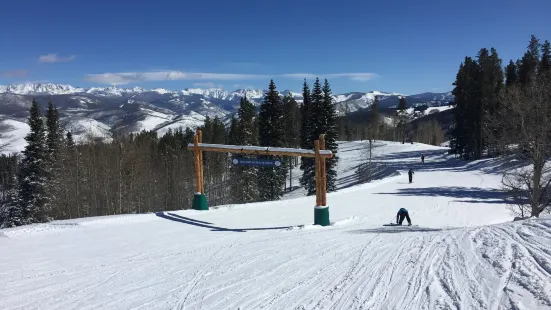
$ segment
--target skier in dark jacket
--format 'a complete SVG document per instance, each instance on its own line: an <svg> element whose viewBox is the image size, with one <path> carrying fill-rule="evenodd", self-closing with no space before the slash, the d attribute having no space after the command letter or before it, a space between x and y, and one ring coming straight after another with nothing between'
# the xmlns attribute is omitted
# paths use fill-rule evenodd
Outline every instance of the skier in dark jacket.
<svg viewBox="0 0 551 310"><path fill-rule="evenodd" d="M421 156L422 163L424 163L424 155Z"/></svg>
<svg viewBox="0 0 551 310"><path fill-rule="evenodd" d="M401 226L404 219L404 218L407 219L408 223L408 226L411 226L411 220L409 216L408 210L404 208L400 208L397 214L396 223Z"/></svg>
<svg viewBox="0 0 551 310"><path fill-rule="evenodd" d="M414 173L412 169L409 169L408 173L409 179L409 183L412 183L412 178Z"/></svg>

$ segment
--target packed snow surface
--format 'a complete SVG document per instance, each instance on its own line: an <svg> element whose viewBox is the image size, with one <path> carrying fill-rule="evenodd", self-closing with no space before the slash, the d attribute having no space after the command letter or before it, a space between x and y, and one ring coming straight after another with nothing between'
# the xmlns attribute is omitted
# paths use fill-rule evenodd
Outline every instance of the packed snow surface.
<svg viewBox="0 0 551 310"><path fill-rule="evenodd" d="M551 221L550 217L513 222L499 187L501 177L499 170L512 168L516 164L499 159L485 160L469 163L458 161L447 155L445 148L417 144L377 143L376 161L392 173L371 183L356 185L354 170L361 162L365 142L348 142L339 144L338 191L327 195L332 226L312 226L315 198L298 195L276 202L226 206L205 211L192 210L151 214L114 216L61 221L0 231L0 300L2 309L551 309ZM415 227L386 227L381 224L393 222L400 207L408 208ZM408 183L406 171L411 167L415 172L412 184ZM419 160L422 153L426 158L424 164Z"/></svg>

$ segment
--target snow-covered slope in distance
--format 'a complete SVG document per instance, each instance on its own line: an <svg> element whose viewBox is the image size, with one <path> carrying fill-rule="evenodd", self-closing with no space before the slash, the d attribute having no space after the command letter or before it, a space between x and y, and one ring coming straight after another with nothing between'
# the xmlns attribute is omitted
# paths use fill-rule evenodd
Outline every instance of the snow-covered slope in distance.
<svg viewBox="0 0 551 310"><path fill-rule="evenodd" d="M27 144L25 137L30 131L30 127L27 123L12 119L0 116L0 132L2 132L0 135L0 153L5 154L18 153L24 150L24 149Z"/></svg>
<svg viewBox="0 0 551 310"><path fill-rule="evenodd" d="M194 112L192 112L188 115L184 115L177 117L172 120L168 122L163 123L154 128L160 137L165 134L170 130L174 131L178 129L187 127L192 128L197 128L203 124L205 120L205 116Z"/></svg>
<svg viewBox="0 0 551 310"><path fill-rule="evenodd" d="M94 119L89 118L75 117L63 119L62 118L61 122L65 127L66 131L70 131L72 134L75 142L80 142L85 140L89 137L101 138L106 141L110 141L112 135L110 131L112 129L106 124L101 122Z"/></svg>
<svg viewBox="0 0 551 310"><path fill-rule="evenodd" d="M551 218L545 216L539 219L513 222L499 189L503 161L492 159L466 163L446 154L447 149L423 145L377 142L377 160L401 173L372 183L345 188L327 195L332 225L327 227L312 226L315 200L313 196L271 202L225 206L207 211L192 210L67 220L0 231L0 247L8 254L0 256L0 297L4 307L11 309L96 309L441 309L549 309L551 305L551 252ZM359 161L365 142L346 142L338 145L345 162L340 161L338 183L348 183L347 174ZM383 227L384 223L393 222L400 206L407 208L416 227ZM415 170L414 183L409 184L404 173L410 166ZM425 154L425 164L420 162L420 154Z"/></svg>

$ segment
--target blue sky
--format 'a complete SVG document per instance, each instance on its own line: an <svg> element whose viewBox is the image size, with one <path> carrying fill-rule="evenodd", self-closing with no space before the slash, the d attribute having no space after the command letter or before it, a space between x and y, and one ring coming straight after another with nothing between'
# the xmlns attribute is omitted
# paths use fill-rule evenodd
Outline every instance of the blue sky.
<svg viewBox="0 0 551 310"><path fill-rule="evenodd" d="M266 88L271 77L279 90L290 89L299 91L305 77L311 82L314 76L329 79L334 93L379 90L412 94L429 91L440 92L451 90L458 66L466 55L474 56L481 47L495 47L506 64L510 58L521 58L533 33L541 40L551 40L550 0L503 1L494 0L462 1L422 0L370 1L288 0L272 1L256 0L222 1L204 0L123 2L98 0L91 2L27 0L3 2L0 23L0 84L42 81L85 87L117 85L121 87L134 87L180 89L191 87L221 86L229 90L247 87Z"/></svg>

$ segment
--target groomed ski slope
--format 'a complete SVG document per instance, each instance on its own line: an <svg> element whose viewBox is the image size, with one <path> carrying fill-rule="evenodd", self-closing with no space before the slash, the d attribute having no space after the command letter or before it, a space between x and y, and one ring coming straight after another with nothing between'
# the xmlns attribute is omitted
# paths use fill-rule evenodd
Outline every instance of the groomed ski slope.
<svg viewBox="0 0 551 310"><path fill-rule="evenodd" d="M442 148L418 144L378 143L377 155L388 171L403 171L369 184L346 187L354 183L354 168L359 162L362 142L340 143L339 191L328 195L332 227L313 227L314 197L293 198L296 192L283 201L223 207L205 212L183 211L70 220L0 231L0 308L9 309L551 309L551 217L514 222L498 189L501 178L498 170L512 168L519 163L496 159L467 163L455 160ZM393 220L399 207L408 207L415 227L382 227ZM415 168L414 183L408 184L406 171L411 167ZM425 154L425 165L420 162L420 154Z"/></svg>

